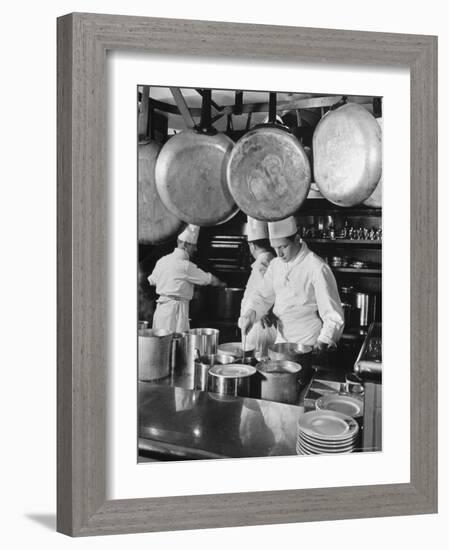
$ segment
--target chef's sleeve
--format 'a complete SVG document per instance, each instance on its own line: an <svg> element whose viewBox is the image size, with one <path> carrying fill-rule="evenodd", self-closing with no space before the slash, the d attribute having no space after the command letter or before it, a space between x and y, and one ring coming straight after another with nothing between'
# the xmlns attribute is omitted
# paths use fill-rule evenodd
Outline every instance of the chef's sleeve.
<svg viewBox="0 0 449 550"><path fill-rule="evenodd" d="M318 337L318 340L331 346L335 346L340 338L344 328L344 316L342 307L335 278L331 270L327 264L323 264L317 272L313 282L318 310L319 315L323 323L322 329Z"/></svg>
<svg viewBox="0 0 449 550"><path fill-rule="evenodd" d="M252 292L245 304L245 312L252 308L256 313L256 321L258 321L268 312L275 302L275 294L273 284L273 274L272 265L270 264L262 280Z"/></svg>
<svg viewBox="0 0 449 550"><path fill-rule="evenodd" d="M148 281L151 286L156 286L157 282L156 283L155 271L155 269L147 278Z"/></svg>
<svg viewBox="0 0 449 550"><path fill-rule="evenodd" d="M187 281L193 284L203 286L211 284L212 280L212 274L204 271L197 267L193 262L187 261L186 263L185 276Z"/></svg>

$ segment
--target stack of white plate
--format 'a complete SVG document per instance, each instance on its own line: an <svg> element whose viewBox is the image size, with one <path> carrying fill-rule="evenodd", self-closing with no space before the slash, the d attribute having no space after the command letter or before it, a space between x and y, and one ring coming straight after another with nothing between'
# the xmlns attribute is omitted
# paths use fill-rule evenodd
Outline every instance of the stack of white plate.
<svg viewBox="0 0 449 550"><path fill-rule="evenodd" d="M300 417L298 424L298 431L296 447L297 454L304 455L329 454L342 454L351 453L356 446L357 438L359 430L359 426L356 420L350 416L338 412L327 410L318 410L305 413Z"/></svg>

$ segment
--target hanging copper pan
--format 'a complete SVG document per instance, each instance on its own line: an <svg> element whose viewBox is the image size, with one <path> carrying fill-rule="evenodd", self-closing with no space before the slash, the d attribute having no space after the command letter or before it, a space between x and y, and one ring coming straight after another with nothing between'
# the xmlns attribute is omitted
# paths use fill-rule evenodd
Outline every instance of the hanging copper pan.
<svg viewBox="0 0 449 550"><path fill-rule="evenodd" d="M270 92L269 123L255 127L247 133L237 142L232 151L227 171L227 179L230 191L236 203L247 215L262 221L274 221L282 219L296 212L306 198L310 187L311 175L310 163L302 145L287 128L276 123L276 94Z"/></svg>
<svg viewBox="0 0 449 550"><path fill-rule="evenodd" d="M228 189L226 181L226 169L233 143L231 139L224 134L219 133L210 125L210 111L211 91L206 89L203 93L203 106L200 126L185 130L170 138L159 154L156 165L156 185L162 201L171 213L183 221L201 226L208 226L222 223L230 219L239 210ZM178 93L178 102L182 97ZM184 105L184 112L189 111Z"/></svg>
<svg viewBox="0 0 449 550"><path fill-rule="evenodd" d="M380 178L382 165L381 130L374 117L363 106L353 103L349 103L325 114L316 127L313 138L314 172L315 181L324 197L333 203L342 206L353 206L366 200L373 192Z"/></svg>
<svg viewBox="0 0 449 550"><path fill-rule="evenodd" d="M161 200L156 187L155 180L155 170L156 160L161 149L161 145L154 141L138 144L138 238L140 243L145 244L159 244L167 240L179 232L184 224L182 221L167 210Z"/></svg>

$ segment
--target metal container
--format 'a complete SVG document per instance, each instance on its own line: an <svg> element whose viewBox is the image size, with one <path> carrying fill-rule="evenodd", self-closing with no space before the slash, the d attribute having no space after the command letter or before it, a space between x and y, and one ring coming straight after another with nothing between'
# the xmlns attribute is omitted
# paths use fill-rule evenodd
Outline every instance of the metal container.
<svg viewBox="0 0 449 550"><path fill-rule="evenodd" d="M271 345L268 350L268 355L270 360L279 361L291 361L298 364L302 367L300 374L302 384L306 384L314 374L314 370L312 364L312 346L302 345L302 344L286 342L287 343L279 343Z"/></svg>
<svg viewBox="0 0 449 550"><path fill-rule="evenodd" d="M167 377L170 373L170 363L172 344L172 340L173 334L166 330L160 329L156 330L146 329L138 332L138 376L140 381L149 381Z"/></svg>
<svg viewBox="0 0 449 550"><path fill-rule="evenodd" d="M182 360L182 343L184 337L182 333L173 333L172 345L171 349L170 358L170 367L172 374L181 366Z"/></svg>
<svg viewBox="0 0 449 550"><path fill-rule="evenodd" d="M234 362L234 358L232 356L221 354L211 354L202 356L196 359L194 363L194 389L203 391L207 390L208 370L215 365L219 365L230 364Z"/></svg>
<svg viewBox="0 0 449 550"><path fill-rule="evenodd" d="M184 371L187 375L189 373L193 375L195 358L199 356L214 354L217 352L217 349L219 337L219 330L211 328L198 328L194 329L191 329L183 333L183 340L181 346L181 364Z"/></svg>
<svg viewBox="0 0 449 550"><path fill-rule="evenodd" d="M239 319L241 304L243 298L244 290L243 288L236 288L227 287L214 289L217 294L214 309L217 319L230 320Z"/></svg>
<svg viewBox="0 0 449 550"><path fill-rule="evenodd" d="M229 343L220 344L218 347L218 352L222 354L232 356L235 360L239 360L243 358L242 343L240 342L227 342ZM255 348L246 346L245 353L245 358L254 357L255 352Z"/></svg>
<svg viewBox="0 0 449 550"><path fill-rule="evenodd" d="M223 395L227 395L247 397L251 397L251 380L257 372L255 368L251 366L242 364L233 364L229 365L216 365L210 368L208 372L208 391Z"/></svg>
<svg viewBox="0 0 449 550"><path fill-rule="evenodd" d="M375 304L375 295L359 292L355 293L355 305L360 311L360 316L359 323L361 327L366 327L374 320Z"/></svg>
<svg viewBox="0 0 449 550"><path fill-rule="evenodd" d="M260 380L260 398L267 400L291 404L296 404L298 400L300 387L299 384L300 372L302 368L300 364L290 361L279 360L277 361L267 361L258 363L256 367Z"/></svg>

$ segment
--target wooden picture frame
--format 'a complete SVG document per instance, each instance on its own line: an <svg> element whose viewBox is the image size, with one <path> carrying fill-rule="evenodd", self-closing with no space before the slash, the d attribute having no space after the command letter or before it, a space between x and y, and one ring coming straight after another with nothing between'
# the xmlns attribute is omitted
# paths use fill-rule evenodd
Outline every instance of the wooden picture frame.
<svg viewBox="0 0 449 550"><path fill-rule="evenodd" d="M395 34L198 21L74 13L58 19L58 445L57 530L73 536L205 528L431 513L437 510L437 39L433 36ZM409 68L411 77L411 334L410 483L297 490L288 490L121 500L106 500L105 450L106 398L104 392L108 359L104 318L107 298L107 226L105 222L107 197L105 131L106 54L107 50L121 50L234 58L241 56L260 59L339 63L379 64Z"/></svg>

